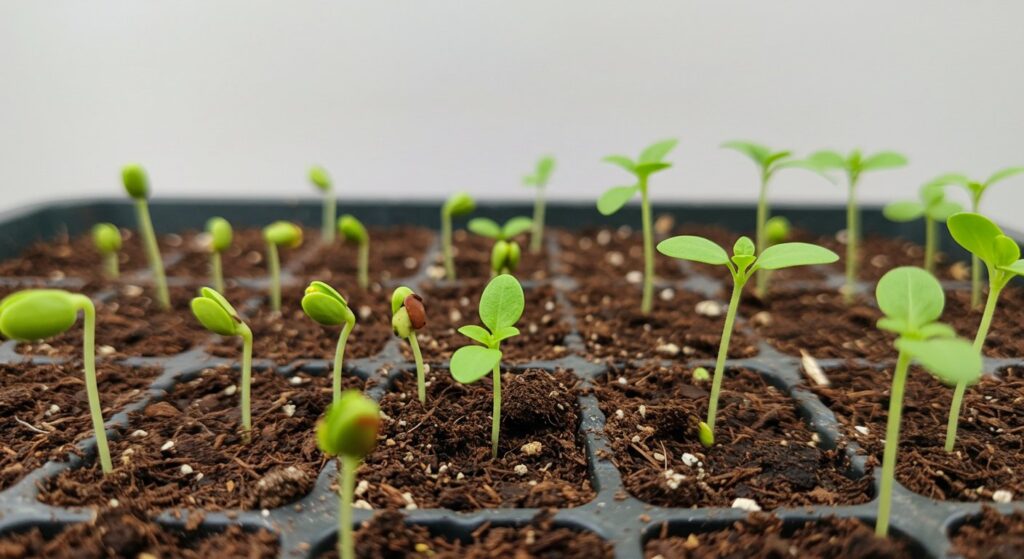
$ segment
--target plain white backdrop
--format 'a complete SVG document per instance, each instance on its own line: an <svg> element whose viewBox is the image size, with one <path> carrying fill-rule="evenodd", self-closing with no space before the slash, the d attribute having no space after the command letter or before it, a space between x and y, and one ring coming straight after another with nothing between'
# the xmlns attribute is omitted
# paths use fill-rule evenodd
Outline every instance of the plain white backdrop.
<svg viewBox="0 0 1024 559"><path fill-rule="evenodd" d="M206 0L89 2L0 0L0 208L68 197L120 195L119 166L135 160L148 166L157 197L190 195L316 197L304 174L314 161L331 169L341 198L439 198L456 189L468 189L482 198L528 198L519 180L540 153L556 154L560 163L550 187L552 198L592 199L626 177L599 158L615 151L634 154L653 139L679 137L674 169L658 176L652 185L653 200L754 200L757 175L745 158L717 147L723 140L744 138L805 152L820 148L897 149L912 159L907 169L867 176L861 189L862 200L880 202L914 195L922 181L942 172L960 171L981 177L1002 166L1024 164L1024 3L985 1L792 1L400 0L349 2ZM843 202L844 189L795 171L778 177L771 196L778 201ZM984 208L1005 224L1024 225L1024 178L993 188Z"/></svg>

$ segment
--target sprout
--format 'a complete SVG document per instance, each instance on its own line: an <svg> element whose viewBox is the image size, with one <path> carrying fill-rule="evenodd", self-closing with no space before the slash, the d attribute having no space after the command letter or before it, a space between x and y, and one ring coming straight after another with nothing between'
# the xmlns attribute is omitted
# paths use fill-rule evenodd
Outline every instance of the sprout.
<svg viewBox="0 0 1024 559"><path fill-rule="evenodd" d="M926 236L924 269L930 273L933 271L937 246L936 223L946 221L949 216L962 210L960 205L945 198L944 184L933 181L922 186L919 192L920 201L899 201L888 204L883 208L883 213L887 219L897 222L908 222L924 217Z"/></svg>
<svg viewBox="0 0 1024 559"><path fill-rule="evenodd" d="M0 333L10 339L30 341L53 337L66 331L74 325L78 312L82 311L84 317L83 332L83 360L87 397L97 445L97 449L103 473L110 474L112 467L97 386L95 362L95 307L88 297L56 289L22 290L7 296L0 303Z"/></svg>
<svg viewBox="0 0 1024 559"><path fill-rule="evenodd" d="M492 458L497 458L501 412L501 360L503 355L500 348L501 341L519 334L519 330L514 326L521 316L525 306L523 290L518 281L511 275L503 274L492 279L484 289L479 305L479 316L486 328L474 325L464 326L458 329L460 333L481 344L462 347L453 354L450 364L451 374L459 383L468 384L478 381L491 371L493 375L493 405L491 438L492 444Z"/></svg>
<svg viewBox="0 0 1024 559"><path fill-rule="evenodd" d="M253 338L251 330L241 319L237 312L224 296L218 292L207 287L202 287L200 291L200 296L195 298L191 302L191 309L194 315L205 328L217 334L224 336L238 336L242 338L243 344L241 400L241 408L243 435L245 441L249 442L252 428L250 397L251 387L251 373Z"/></svg>
<svg viewBox="0 0 1024 559"><path fill-rule="evenodd" d="M122 238L119 229L114 225L110 223L98 223L93 227L91 232L93 241L95 246L102 256L104 265L104 272L107 277L111 279L116 279L119 275L119 259L118 252L122 246Z"/></svg>
<svg viewBox="0 0 1024 559"><path fill-rule="evenodd" d="M280 312L281 306L280 261L278 251L278 246L293 248L300 246L303 240L302 228L292 223L285 221L277 221L263 228L263 235L267 245L268 262L271 284L271 307L274 312Z"/></svg>
<svg viewBox="0 0 1024 559"><path fill-rule="evenodd" d="M666 256L727 267L733 277L734 285L727 313L713 378L706 424L700 426L701 442L710 448L714 441L714 431L719 395L729 343L741 294L746 283L757 270L774 270L798 266L833 263L838 260L838 255L827 249L808 243L784 243L766 248L760 255L756 257L754 243L746 236L736 241L731 259L722 247L712 241L701 237L684 235L670 238L658 244L657 250Z"/></svg>
<svg viewBox="0 0 1024 559"><path fill-rule="evenodd" d="M442 250L446 277L450 280L456 279L452 247L452 217L467 215L475 210L475 201L466 192L457 192L447 199L441 210L441 234Z"/></svg>
<svg viewBox="0 0 1024 559"><path fill-rule="evenodd" d="M350 214L345 214L338 220L337 225L338 229L346 240L356 243L359 249L358 258L358 283L360 287L364 289L368 288L369 284L368 268L369 264L369 245L370 239L367 230L359 220Z"/></svg>
<svg viewBox="0 0 1024 559"><path fill-rule="evenodd" d="M692 373L692 377L695 382L706 382L711 380L710 374L705 367L696 367Z"/></svg>
<svg viewBox="0 0 1024 559"><path fill-rule="evenodd" d="M858 246L860 238L860 215L857 203L856 190L862 172L899 168L907 165L907 160L903 155L893 152L881 152L864 157L859 150L854 150L845 158L835 151L821 151L812 155L808 160L820 169L828 170L832 169L844 171L847 175L848 189L846 240L847 247L846 256L846 281L843 292L846 303L852 303L855 291L855 284L857 277L857 266Z"/></svg>
<svg viewBox="0 0 1024 559"><path fill-rule="evenodd" d="M338 403L341 393L341 379L344 356L347 340L356 322L356 318L342 295L328 284L318 281L314 281L309 284L301 301L301 305L306 315L323 326L343 326L337 343L333 367L333 402Z"/></svg>
<svg viewBox="0 0 1024 559"><path fill-rule="evenodd" d="M337 203L333 195L333 187L332 182L328 173L323 167L317 166L312 166L309 171L309 178L312 184L324 194L322 217L322 241L325 243L333 243L335 236L334 227Z"/></svg>
<svg viewBox="0 0 1024 559"><path fill-rule="evenodd" d="M524 185L536 188L536 194L533 218L533 228L530 246L531 253L537 254L541 251L543 239L545 214L545 207L544 192L551 174L555 166L555 159L550 156L544 156L537 163L534 173L524 177L523 181Z"/></svg>
<svg viewBox="0 0 1024 559"><path fill-rule="evenodd" d="M884 317L878 321L878 328L898 334L895 344L898 354L890 393L876 529L876 534L881 537L887 536L891 504L893 481L897 454L904 387L910 363L914 359L933 375L946 384L974 383L980 378L982 364L980 353L966 341L956 337L952 327L937 321L943 310L945 299L941 285L933 276L921 268L911 267L900 267L887 272L876 285L876 299Z"/></svg>
<svg viewBox="0 0 1024 559"><path fill-rule="evenodd" d="M213 217L206 222L206 230L210 237L211 269L213 288L218 291L224 291L224 282L222 268L221 253L229 248L232 242L233 232L230 223L225 219L221 217Z"/></svg>
<svg viewBox="0 0 1024 559"><path fill-rule="evenodd" d="M425 309L422 298L407 287L401 286L393 292L391 300L391 307L393 315L392 324L394 333L401 338L407 339L412 349L416 364L417 372L418 397L422 405L426 403L425 374L423 360L416 335L416 331L423 328L426 324L426 318Z"/></svg>
<svg viewBox="0 0 1024 559"><path fill-rule="evenodd" d="M617 212L639 191L641 197L641 211L645 268L643 280L641 311L645 315L651 311L653 302L654 257L651 211L648 193L648 180L650 175L671 167L671 163L662 160L677 144L677 140L671 139L653 144L645 149L636 162L623 155L605 156L604 161L620 166L634 176L637 182L631 186L614 187L604 192L597 202L597 208L602 215L611 215Z"/></svg>
<svg viewBox="0 0 1024 559"><path fill-rule="evenodd" d="M340 499L339 504L339 532L338 551L341 559L355 559L352 512L355 484L355 474L362 460L376 448L380 419L380 412L377 403L355 390L349 390L342 394L340 399L332 404L324 417L317 425L317 439L320 449L330 455L338 457L341 463Z"/></svg>
<svg viewBox="0 0 1024 559"><path fill-rule="evenodd" d="M491 255L491 268L493 276L504 273L514 273L521 259L521 250L519 245L513 238L531 228L533 223L530 218L520 216L511 218L502 226L489 218L475 218L468 223L469 230L478 235L496 240Z"/></svg>
<svg viewBox="0 0 1024 559"><path fill-rule="evenodd" d="M775 216L767 220L764 230L767 243L769 246L781 243L787 241L791 235L791 225L788 219L783 216Z"/></svg>
<svg viewBox="0 0 1024 559"><path fill-rule="evenodd" d="M149 181L146 172L139 164L126 165L122 170L122 178L125 189L129 195L134 200L139 230L144 242L148 260L156 283L158 301L162 309L170 310L170 299L163 264L149 212L147 201L149 190Z"/></svg>

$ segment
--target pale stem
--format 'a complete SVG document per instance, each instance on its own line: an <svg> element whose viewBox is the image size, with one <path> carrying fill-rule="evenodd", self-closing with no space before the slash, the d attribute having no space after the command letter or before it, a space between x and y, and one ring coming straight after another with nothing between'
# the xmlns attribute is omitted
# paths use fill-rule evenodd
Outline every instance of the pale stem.
<svg viewBox="0 0 1024 559"><path fill-rule="evenodd" d="M83 336L83 360L88 402L96 440L97 451L103 473L108 474L112 472L112 466L102 413L102 409L97 386L97 377L95 365L95 325L96 321L95 308L91 300L84 296L76 296L76 300L84 315Z"/></svg>
<svg viewBox="0 0 1024 559"><path fill-rule="evenodd" d="M498 448L501 413L501 380L500 361L495 366L493 370L493 395L492 428L491 436L492 446L492 459L496 459L498 452Z"/></svg>
<svg viewBox="0 0 1024 559"><path fill-rule="evenodd" d="M857 274L857 265L859 226L858 211L855 192L857 187L855 181L851 179L848 191L847 216L846 276L843 297L847 304L853 303Z"/></svg>
<svg viewBox="0 0 1024 559"><path fill-rule="evenodd" d="M251 431L252 425L250 396L251 398L251 378L252 360L253 338L252 333L248 326L243 323L240 326L241 333L240 334L243 340L243 349L241 393L241 409L243 432L243 439L247 444L251 439Z"/></svg>
<svg viewBox="0 0 1024 559"><path fill-rule="evenodd" d="M347 340L353 327L352 323L346 322L342 329L337 343L333 368L332 385L333 403L337 404L340 398L341 393L343 364L345 350Z"/></svg>
<svg viewBox="0 0 1024 559"><path fill-rule="evenodd" d="M767 194L768 176L762 176L757 210L756 233L756 254L761 255L767 246L766 232L765 230L769 212ZM767 270L757 270L756 277L755 293L760 298L764 298L767 292L769 273Z"/></svg>
<svg viewBox="0 0 1024 559"><path fill-rule="evenodd" d="M725 362L728 354L728 349L740 298L740 297L747 278L734 278L734 286L727 312L720 345L717 357L716 364L709 401L708 415L706 423L713 435L715 426L719 395L723 379Z"/></svg>
<svg viewBox="0 0 1024 559"><path fill-rule="evenodd" d="M422 357L415 331L412 331L408 338L415 360L417 372L417 379L418 397L421 404L425 404L426 400L425 371Z"/></svg>
<svg viewBox="0 0 1024 559"><path fill-rule="evenodd" d="M280 264L277 247L274 243L269 242L267 250L268 254L268 262L271 284L271 307L273 312L280 312L281 306Z"/></svg>
<svg viewBox="0 0 1024 559"><path fill-rule="evenodd" d="M135 200L137 219L147 255L156 285L158 302L163 310L170 310L170 301L168 288L162 260L157 241L150 217L146 200L141 198Z"/></svg>
<svg viewBox="0 0 1024 559"><path fill-rule="evenodd" d="M442 224L441 222L442 249L446 278L450 280L455 280L456 276L452 251L452 226L450 214L442 208Z"/></svg>
<svg viewBox="0 0 1024 559"><path fill-rule="evenodd" d="M640 183L642 221L644 249L645 268L643 282L642 303L641 310L644 315L649 314L652 308L653 296L654 264L654 255L651 211L647 188L647 181L644 177Z"/></svg>
<svg viewBox="0 0 1024 559"><path fill-rule="evenodd" d="M211 252L211 269L212 281L215 290L223 294L224 290L224 284L221 255L218 251Z"/></svg>
<svg viewBox="0 0 1024 559"><path fill-rule="evenodd" d="M883 456L882 475L880 483L879 505L875 531L877 537L886 537L888 533L896 460L898 447L904 388L910 361L910 357L903 352L899 352L892 383L887 421L885 445Z"/></svg>
<svg viewBox="0 0 1024 559"><path fill-rule="evenodd" d="M364 289L368 288L369 282L368 272L369 260L369 241L367 240L359 245L358 264L358 283L360 287Z"/></svg>
<svg viewBox="0 0 1024 559"><path fill-rule="evenodd" d="M926 232L925 255L925 270L932 274L934 268L937 237L936 225L936 221L930 217L925 217Z"/></svg>
<svg viewBox="0 0 1024 559"><path fill-rule="evenodd" d="M356 472L360 463L360 458L340 456L341 473L339 513L339 533L338 550L340 559L355 559L355 545L353 531L353 503Z"/></svg>
<svg viewBox="0 0 1024 559"><path fill-rule="evenodd" d="M104 272L107 277L111 279L115 279L119 277L119 255L117 251L112 251L103 254L104 268Z"/></svg>
<svg viewBox="0 0 1024 559"><path fill-rule="evenodd" d="M972 253L971 264L971 308L977 308L981 303L981 265L979 257ZM972 212L979 213L980 195L972 195Z"/></svg>
<svg viewBox="0 0 1024 559"><path fill-rule="evenodd" d="M322 217L322 240L325 244L329 244L333 242L335 238L335 219L337 203L333 195L333 189L329 189L324 195Z"/></svg>
<svg viewBox="0 0 1024 559"><path fill-rule="evenodd" d="M541 252L544 229L545 209L544 192L544 186L540 185L536 187L537 193L534 205L533 228L530 247L531 253L536 254Z"/></svg>

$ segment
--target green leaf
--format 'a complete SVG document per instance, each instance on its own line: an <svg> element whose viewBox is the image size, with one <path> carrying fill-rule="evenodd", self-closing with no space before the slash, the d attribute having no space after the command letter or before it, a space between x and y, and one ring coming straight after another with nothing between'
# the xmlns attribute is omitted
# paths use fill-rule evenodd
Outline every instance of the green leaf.
<svg viewBox="0 0 1024 559"><path fill-rule="evenodd" d="M631 173L635 173L635 163L628 157L620 155L611 155L603 158L603 161L617 165L622 168Z"/></svg>
<svg viewBox="0 0 1024 559"><path fill-rule="evenodd" d="M330 291L319 289L313 285L308 287L301 301L301 306L306 315L321 325L330 326L336 326L348 323L355 324L355 316L347 305L343 297L331 288L323 283Z"/></svg>
<svg viewBox="0 0 1024 559"><path fill-rule="evenodd" d="M770 167L775 163L783 161L792 155L792 152L787 150L773 153L766 158L765 162L765 166Z"/></svg>
<svg viewBox="0 0 1024 559"><path fill-rule="evenodd" d="M114 253L120 250L122 246L122 239L120 231L116 226L110 223L98 223L92 227L91 233L94 245L101 254L107 254Z"/></svg>
<svg viewBox="0 0 1024 559"><path fill-rule="evenodd" d="M908 161L905 156L895 152L880 152L864 159L861 165L861 170L868 171L898 168L906 165Z"/></svg>
<svg viewBox="0 0 1024 559"><path fill-rule="evenodd" d="M918 267L903 266L889 271L879 281L876 287L876 296L879 307L887 317L903 323L907 330L901 333L917 332L920 328L935 321L941 316L945 301L944 292L938 280L928 272Z"/></svg>
<svg viewBox="0 0 1024 559"><path fill-rule="evenodd" d="M468 384L478 381L492 371L499 363L502 357L502 351L474 345L460 348L453 355L450 363L451 373L457 382Z"/></svg>
<svg viewBox="0 0 1024 559"><path fill-rule="evenodd" d="M1020 258L1021 252L1018 244L1011 238L1005 235L999 235L995 240L995 266L1004 266L1011 265Z"/></svg>
<svg viewBox="0 0 1024 559"><path fill-rule="evenodd" d="M984 185L989 186L995 183L1019 174L1024 173L1024 167L1010 167L998 171L994 173L985 181Z"/></svg>
<svg viewBox="0 0 1024 559"><path fill-rule="evenodd" d="M509 338L520 335L519 329L513 326L506 326L508 327L503 327L494 332L493 337L495 341L502 341Z"/></svg>
<svg viewBox="0 0 1024 559"><path fill-rule="evenodd" d="M1003 234L1002 230L993 222L980 214L966 212L951 215L947 220L947 226L951 235L957 243L986 263L993 266L998 265L995 242L997 238Z"/></svg>
<svg viewBox="0 0 1024 559"><path fill-rule="evenodd" d="M780 162L772 167L772 172L784 169L792 168L810 171L818 175L834 185L837 182L835 178L827 173L828 169L809 159L790 159Z"/></svg>
<svg viewBox="0 0 1024 559"><path fill-rule="evenodd" d="M940 222L944 222L951 216L962 211L963 207L956 202L944 200L927 209L928 216L932 219Z"/></svg>
<svg viewBox="0 0 1024 559"><path fill-rule="evenodd" d="M500 239L502 234L502 229L496 222L488 218L474 218L468 222L467 227L471 232L481 236L493 239Z"/></svg>
<svg viewBox="0 0 1024 559"><path fill-rule="evenodd" d="M765 249L757 259L755 265L758 269L771 270L798 266L824 264L836 262L839 258L837 254L830 250L810 243L791 242L778 244Z"/></svg>
<svg viewBox="0 0 1024 559"><path fill-rule="evenodd" d="M287 221L277 221L265 227L263 231L264 238L268 243L293 248L300 246L303 240L302 229L297 225Z"/></svg>
<svg viewBox="0 0 1024 559"><path fill-rule="evenodd" d="M345 214L338 219L337 226L339 231L343 237L347 240L361 245L369 242L369 237L366 227L356 218L350 214Z"/></svg>
<svg viewBox="0 0 1024 559"><path fill-rule="evenodd" d="M928 182L928 184L933 184L945 186L948 185L957 185L966 187L971 181L965 175L958 173L947 173L937 177Z"/></svg>
<svg viewBox="0 0 1024 559"><path fill-rule="evenodd" d="M1024 276L1024 260L1018 260L1010 265L999 266L999 269L1020 276Z"/></svg>
<svg viewBox="0 0 1024 559"><path fill-rule="evenodd" d="M516 236L530 230L533 226L533 222L531 218L522 216L512 218L505 223L502 229L502 235L504 239L511 239Z"/></svg>
<svg viewBox="0 0 1024 559"><path fill-rule="evenodd" d="M769 245L779 244L787 240L791 234L791 225L788 219L784 216L778 215L770 218L766 221L764 230L766 239Z"/></svg>
<svg viewBox="0 0 1024 559"><path fill-rule="evenodd" d="M534 178L538 186L546 185L552 172L553 172L555 165L555 159L551 156L544 156L538 161L534 175Z"/></svg>
<svg viewBox="0 0 1024 559"><path fill-rule="evenodd" d="M0 303L0 332L9 339L31 341L49 338L64 332L71 328L77 319L79 307L75 302L75 296L65 290L51 289L30 289L17 292L7 296Z"/></svg>
<svg viewBox="0 0 1024 559"><path fill-rule="evenodd" d="M896 222L907 222L919 219L924 215L925 209L923 205L916 201L897 201L885 205L883 209L883 214L888 220Z"/></svg>
<svg viewBox="0 0 1024 559"><path fill-rule="evenodd" d="M622 186L611 188L604 192L597 202L597 208L602 215L612 215L621 209L636 193L638 189L636 186Z"/></svg>
<svg viewBox="0 0 1024 559"><path fill-rule="evenodd" d="M484 289L479 306L479 315L482 321L492 332L496 332L501 328L514 325L522 315L525 305L523 289L517 279L507 274L502 274L492 279Z"/></svg>
<svg viewBox="0 0 1024 559"><path fill-rule="evenodd" d="M216 302L212 299L204 297L196 297L191 302L191 309L194 315L205 328L215 333L226 336L232 336L237 335L238 331L236 321Z"/></svg>
<svg viewBox="0 0 1024 559"><path fill-rule="evenodd" d="M665 156L675 148L678 143L677 139L668 139L653 144L644 149L637 162L639 164L648 164L661 162Z"/></svg>
<svg viewBox="0 0 1024 559"><path fill-rule="evenodd" d="M729 261L729 256L723 248L711 240L702 237L686 235L672 237L662 241L657 246L657 251L669 257L717 265L726 265Z"/></svg>
<svg viewBox="0 0 1024 559"><path fill-rule="evenodd" d="M897 349L909 355L939 380L948 385L956 385L962 383L973 384L980 379L983 363L980 353L974 349L971 343L961 338L945 338L943 339L921 340L899 339L895 342Z"/></svg>
<svg viewBox="0 0 1024 559"><path fill-rule="evenodd" d="M135 164L130 164L122 168L122 179L124 187L129 196L137 200L147 199L149 192L149 180L146 172L141 165Z"/></svg>
<svg viewBox="0 0 1024 559"><path fill-rule="evenodd" d="M952 338L957 336L956 331L952 326L939 322L934 322L924 326L919 329L919 336L924 339L943 338Z"/></svg>
<svg viewBox="0 0 1024 559"><path fill-rule="evenodd" d="M450 216L461 216L475 211L475 201L467 192L456 192L447 199L442 209L443 213Z"/></svg>
<svg viewBox="0 0 1024 559"><path fill-rule="evenodd" d="M458 332L467 337L485 346L490 346L492 341L491 333L482 327L477 325L467 325L459 328Z"/></svg>
<svg viewBox="0 0 1024 559"><path fill-rule="evenodd" d="M836 151L826 151L817 152L808 157L807 161L821 169L845 170L848 166L845 158Z"/></svg>
<svg viewBox="0 0 1024 559"><path fill-rule="evenodd" d="M324 192L328 192L331 190L332 186L331 180L327 171L323 167L317 166L312 166L309 171L309 178L315 187Z"/></svg>
<svg viewBox="0 0 1024 559"><path fill-rule="evenodd" d="M225 219L221 217L213 217L208 220L206 224L206 230L211 239L211 247L214 252L222 252L228 249L231 245L233 237L233 231L229 222Z"/></svg>
<svg viewBox="0 0 1024 559"><path fill-rule="evenodd" d="M357 390L347 390L341 394L338 400L329 407L324 417L317 425L317 441L321 450L329 455L362 458L371 453L376 448L380 419L380 413L378 404Z"/></svg>
<svg viewBox="0 0 1024 559"><path fill-rule="evenodd" d="M763 168L767 166L766 161L771 154L771 150L766 146L752 142L742 141L730 141L722 144L722 148L733 149L745 155L751 159L759 166Z"/></svg>
<svg viewBox="0 0 1024 559"><path fill-rule="evenodd" d="M638 164L635 171L638 176L648 176L654 173L671 167L671 164L666 162L655 162L649 163Z"/></svg>

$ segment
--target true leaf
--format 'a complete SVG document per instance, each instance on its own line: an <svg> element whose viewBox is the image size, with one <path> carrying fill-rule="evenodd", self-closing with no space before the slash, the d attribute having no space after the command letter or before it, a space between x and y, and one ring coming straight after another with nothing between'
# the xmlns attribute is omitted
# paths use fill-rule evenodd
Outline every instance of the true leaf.
<svg viewBox="0 0 1024 559"><path fill-rule="evenodd" d="M521 285L512 275L503 274L492 279L484 289L479 305L479 314L482 321L493 333L504 327L512 326L518 321L522 314L525 306L524 295Z"/></svg>
<svg viewBox="0 0 1024 559"><path fill-rule="evenodd" d="M612 215L618 211L634 196L637 191L637 186L622 186L611 188L604 192L597 202L597 208L602 215Z"/></svg>
<svg viewBox="0 0 1024 559"><path fill-rule="evenodd" d="M502 233L501 227L493 220L486 218L474 218L468 222L467 226L470 231L478 235L494 239L500 238Z"/></svg>
<svg viewBox="0 0 1024 559"><path fill-rule="evenodd" d="M978 381L982 372L982 359L980 354L968 341L958 338L947 338L943 339L921 340L900 339L896 341L897 349L909 355L927 370L941 381L947 385L972 384Z"/></svg>
<svg viewBox="0 0 1024 559"><path fill-rule="evenodd" d="M475 382L490 373L503 357L500 350L473 345L460 348L452 355L450 364L452 376L460 383L467 384Z"/></svg>
<svg viewBox="0 0 1024 559"><path fill-rule="evenodd" d="M879 307L886 316L903 323L909 331L916 332L922 327L937 320L941 316L945 301L943 289L936 278L921 268L904 266L889 271L880 279L876 287L876 296Z"/></svg>
<svg viewBox="0 0 1024 559"><path fill-rule="evenodd" d="M656 246L659 252L670 257L716 265L725 265L729 260L729 255L721 246L705 238L696 236L682 235L663 240Z"/></svg>
<svg viewBox="0 0 1024 559"><path fill-rule="evenodd" d="M925 211L924 205L916 201L898 201L887 204L883 209L883 214L887 219L897 222L906 222L915 220L921 218Z"/></svg>
<svg viewBox="0 0 1024 559"><path fill-rule="evenodd" d="M492 338L491 334L487 330L480 326L476 325L467 325L459 328L458 332L469 338L482 344L488 346L491 344Z"/></svg>
<svg viewBox="0 0 1024 559"><path fill-rule="evenodd" d="M830 250L813 244L797 242L779 244L766 248L758 258L755 265L758 269L773 270L797 266L824 264L836 262L839 258L837 254Z"/></svg>
<svg viewBox="0 0 1024 559"><path fill-rule="evenodd" d="M658 142L647 147L641 154L637 162L638 166L644 164L656 163L661 162L666 155L678 144L678 140L673 139L669 139Z"/></svg>
<svg viewBox="0 0 1024 559"><path fill-rule="evenodd" d="M494 332L493 337L494 341L500 341L519 335L520 333L519 329L513 326L509 326L501 328Z"/></svg>

